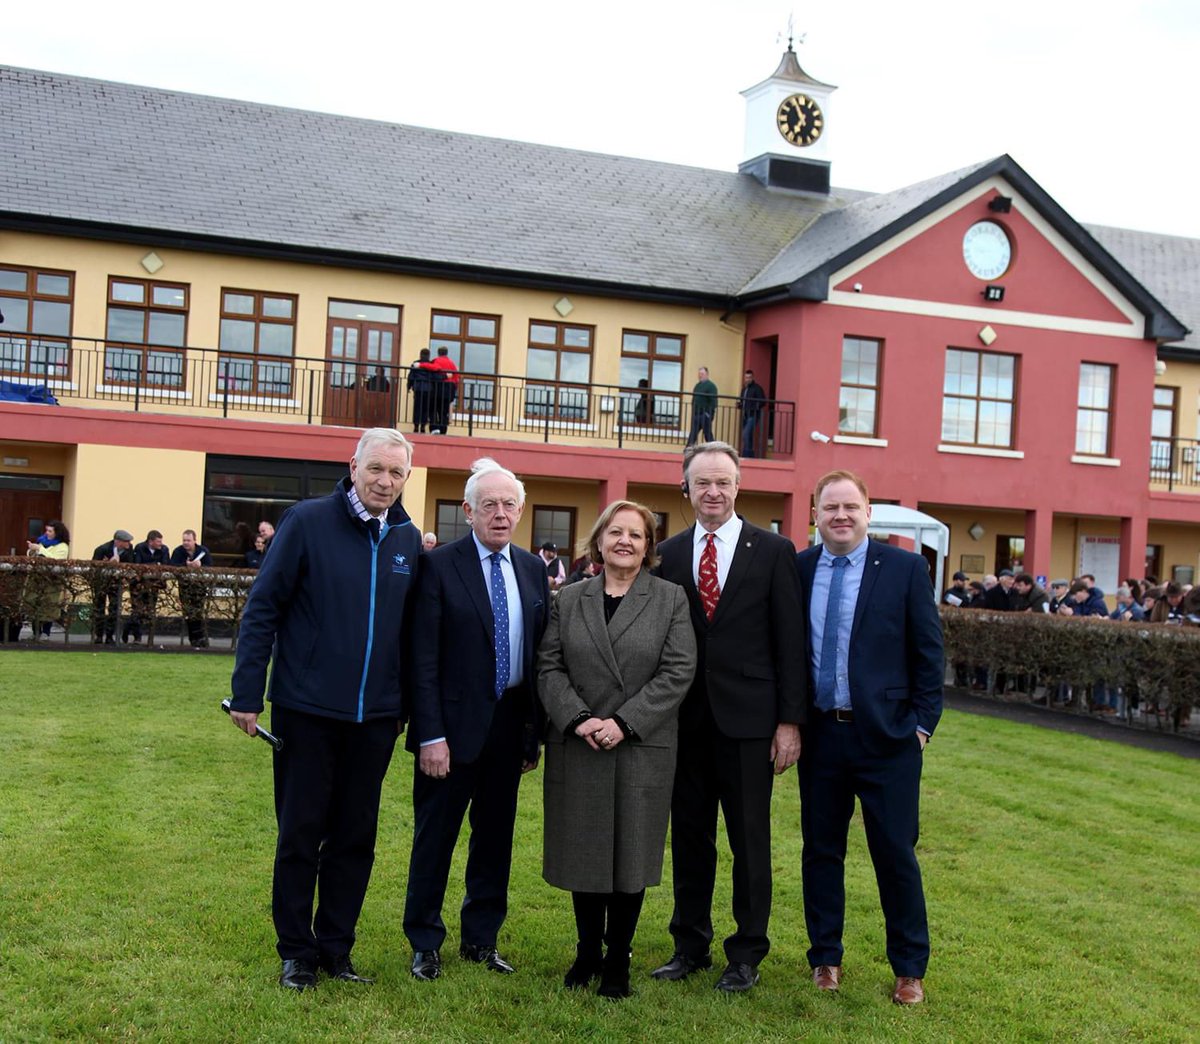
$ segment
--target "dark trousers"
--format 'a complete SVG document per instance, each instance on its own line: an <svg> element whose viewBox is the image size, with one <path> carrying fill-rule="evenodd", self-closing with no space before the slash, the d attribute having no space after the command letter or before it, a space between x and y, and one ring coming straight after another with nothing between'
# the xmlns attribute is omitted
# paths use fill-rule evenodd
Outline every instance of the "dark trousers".
<svg viewBox="0 0 1200 1044"><path fill-rule="evenodd" d="M772 875L770 841L770 809L774 770L769 756L771 739L735 740L720 734L707 711L702 720L681 724L671 810L674 909L669 928L677 951L694 958L708 954L714 934L711 912L717 862L716 834L718 806L723 812L732 855L732 905L736 931L723 942L728 961L758 965L770 950L767 932L772 896Z"/></svg>
<svg viewBox="0 0 1200 1044"><path fill-rule="evenodd" d="M755 445L758 416L755 412L744 416L741 429L741 457L746 458L754 458L758 456Z"/></svg>
<svg viewBox="0 0 1200 1044"><path fill-rule="evenodd" d="M179 584L179 597L188 635L189 643L194 646L206 641L205 602L207 590L206 584L191 582L183 578Z"/></svg>
<svg viewBox="0 0 1200 1044"><path fill-rule="evenodd" d="M695 442L702 430L706 442L713 441L712 428L712 412L705 410L695 410L693 414L692 425L686 445L690 446Z"/></svg>
<svg viewBox="0 0 1200 1044"><path fill-rule="evenodd" d="M844 869L849 824L858 798L885 919L887 955L895 975L923 977L929 957L929 935L921 877L915 851L919 829L919 786L923 756L915 734L882 756L866 752L857 724L836 722L832 716L814 711L806 728L799 768L803 843L802 872L805 914L810 944L809 965L842 965L845 900Z"/></svg>
<svg viewBox="0 0 1200 1044"><path fill-rule="evenodd" d="M144 622L152 631L152 622L156 612L158 595L161 588L158 582L152 581L133 582L129 586L130 612L122 628L122 640L126 641L131 635L137 642L142 638Z"/></svg>
<svg viewBox="0 0 1200 1044"><path fill-rule="evenodd" d="M271 730L285 741L282 749L274 754L275 805L279 832L275 861L272 905L280 958L316 960L349 953L355 941L355 927L364 899L373 863L381 787L397 740L397 720L389 718L356 723L311 715L273 704ZM319 902L314 919L314 895L319 891Z"/></svg>
<svg viewBox="0 0 1200 1044"><path fill-rule="evenodd" d="M118 626L121 607L121 587L119 583L93 588L92 625L93 638L95 642L114 640Z"/></svg>
<svg viewBox="0 0 1200 1044"><path fill-rule="evenodd" d="M488 736L479 757L471 763L456 762L451 745L451 770L446 778L438 780L421 773L418 760L414 765L413 801L415 821L403 927L414 951L441 949L446 933L442 910L453 854L468 806L470 833L465 879L465 896L461 912L460 941L466 944L493 948L506 915L514 826L523 758L524 704L511 692L497 703Z"/></svg>
<svg viewBox="0 0 1200 1044"><path fill-rule="evenodd" d="M427 386L417 386L413 390L413 415L414 433L424 433L433 413L431 403L432 389Z"/></svg>

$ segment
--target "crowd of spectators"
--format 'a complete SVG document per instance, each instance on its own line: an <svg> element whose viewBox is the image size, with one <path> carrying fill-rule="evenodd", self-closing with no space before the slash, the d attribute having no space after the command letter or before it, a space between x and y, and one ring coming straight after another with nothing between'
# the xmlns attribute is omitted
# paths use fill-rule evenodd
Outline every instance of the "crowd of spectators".
<svg viewBox="0 0 1200 1044"><path fill-rule="evenodd" d="M1145 622L1200 626L1200 588L1174 582L1160 583L1156 577L1128 578L1115 591L1111 609L1093 574L1083 574L1071 580L1063 578L1053 580L1047 593L1029 573L1002 569L996 574L985 574L980 581L972 581L966 572L956 572L941 599L944 605L967 609L982 609L997 612L1029 612L1068 617L1098 617L1118 622ZM1132 717L1148 712L1136 691L1127 692L1096 678L1084 696L1089 710L1101 716L1114 716L1127 712ZM985 666L954 663L956 685L984 692L1032 691L1029 677L1010 678ZM1066 706L1076 698L1070 686L1062 685L1038 698L1036 702Z"/></svg>
<svg viewBox="0 0 1200 1044"><path fill-rule="evenodd" d="M167 588L168 578L146 571L133 578L113 566L171 566L196 571L214 565L208 548L199 542L195 530L184 530L180 545L172 551L160 530L151 529L139 543L128 530L117 528L111 539L94 548L92 556L90 619L92 642L103 645L136 644L152 631L160 596ZM32 639L48 642L54 623L67 627L66 584L62 579L46 577L37 586L32 597L26 592L22 614L7 617L6 636L10 642L19 640L24 617L30 623ZM207 615L208 582L186 574L176 577L188 642L194 648L208 648ZM70 535L63 521L48 521L41 536L27 543L27 555L60 561L71 559ZM262 520L250 548L234 567L259 569L275 534L272 522Z"/></svg>

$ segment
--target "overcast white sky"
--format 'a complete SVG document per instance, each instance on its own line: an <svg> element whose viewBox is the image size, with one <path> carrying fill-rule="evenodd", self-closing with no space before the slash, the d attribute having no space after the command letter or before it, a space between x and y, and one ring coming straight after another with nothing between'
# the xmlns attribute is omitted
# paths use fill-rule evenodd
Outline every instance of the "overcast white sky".
<svg viewBox="0 0 1200 1044"><path fill-rule="evenodd" d="M1007 151L1077 220L1200 237L1200 136L1198 132L1200 5L1196 0L1011 0L1001 5L952 0L832 0L818 7L763 0L610 0L606 3L456 0L346 0L325 6L213 0L205 4L62 0L41 4L10 4L0 24L0 63L733 171L741 159L744 103L738 92L771 74L785 45L781 37L793 9L801 64L813 77L839 86L827 111L836 186L886 191Z"/></svg>

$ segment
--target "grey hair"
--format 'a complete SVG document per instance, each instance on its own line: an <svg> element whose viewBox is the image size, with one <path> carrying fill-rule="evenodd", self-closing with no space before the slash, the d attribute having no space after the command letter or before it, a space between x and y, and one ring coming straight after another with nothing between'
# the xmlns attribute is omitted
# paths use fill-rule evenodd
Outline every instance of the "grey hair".
<svg viewBox="0 0 1200 1044"><path fill-rule="evenodd" d="M476 495L479 483L485 478L491 475L499 474L507 477L515 483L517 490L518 507L523 507L526 497L525 488L523 484L512 471L502 466L492 458L485 457L477 460L472 464L471 473L465 484L464 493L464 501L475 511L478 507Z"/></svg>
<svg viewBox="0 0 1200 1044"><path fill-rule="evenodd" d="M737 450L729 443L713 439L702 444L697 443L685 449L683 457L683 473L685 479L689 479L689 471L691 463L698 457L707 453L715 453L727 455L734 463L737 478L740 484L740 457Z"/></svg>
<svg viewBox="0 0 1200 1044"><path fill-rule="evenodd" d="M385 426L366 429L360 439L355 450L354 457L360 460L372 444L385 443L392 446L402 446L407 451L408 465L407 470L411 470L413 461L413 446L399 430Z"/></svg>

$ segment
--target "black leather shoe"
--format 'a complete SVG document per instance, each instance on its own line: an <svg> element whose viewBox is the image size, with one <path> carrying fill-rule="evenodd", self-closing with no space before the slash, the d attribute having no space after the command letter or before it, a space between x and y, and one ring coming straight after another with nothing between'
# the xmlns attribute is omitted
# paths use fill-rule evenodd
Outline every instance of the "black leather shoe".
<svg viewBox="0 0 1200 1044"><path fill-rule="evenodd" d="M495 947L478 946L464 943L460 947L460 958L475 963L483 964L488 970L503 974L512 974L516 969L500 955Z"/></svg>
<svg viewBox="0 0 1200 1044"><path fill-rule="evenodd" d="M755 966L746 963L730 962L716 983L715 988L725 992L745 992L752 988L759 980L759 975Z"/></svg>
<svg viewBox="0 0 1200 1044"><path fill-rule="evenodd" d="M412 977L422 981L432 981L438 978L441 972L441 965L440 950L417 951L414 954L411 969Z"/></svg>
<svg viewBox="0 0 1200 1044"><path fill-rule="evenodd" d="M331 978L344 981L370 985L375 981L371 978L360 976L353 967L349 953L336 956L322 956L319 962L320 969Z"/></svg>
<svg viewBox="0 0 1200 1044"><path fill-rule="evenodd" d="M699 957L690 957L677 951L667 963L651 972L653 978L664 981L675 981L682 980L695 971L704 970L712 967L712 959L710 954L705 954Z"/></svg>
<svg viewBox="0 0 1200 1044"><path fill-rule="evenodd" d="M313 961L304 959L291 959L283 961L279 983L283 988L300 992L315 987L317 983L316 972L316 965Z"/></svg>

